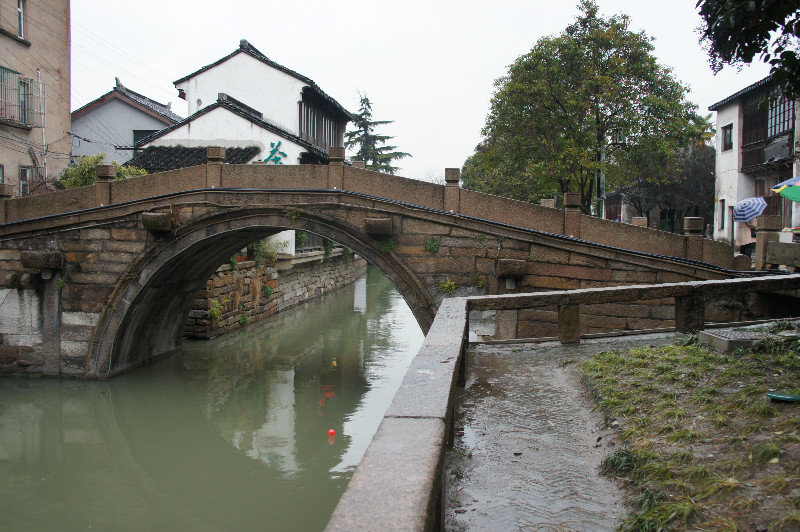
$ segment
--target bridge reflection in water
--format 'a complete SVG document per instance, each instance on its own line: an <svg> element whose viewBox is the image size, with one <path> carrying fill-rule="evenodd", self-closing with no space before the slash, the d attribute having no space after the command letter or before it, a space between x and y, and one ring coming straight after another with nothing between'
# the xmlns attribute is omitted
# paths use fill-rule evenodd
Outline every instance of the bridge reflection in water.
<svg viewBox="0 0 800 532"><path fill-rule="evenodd" d="M0 387L0 530L322 530L374 433L423 337L411 311L385 277L371 267L366 277L330 296L216 340L187 342L183 351L168 359L107 382L1 380ZM337 430L334 439L326 435L329 428Z"/></svg>

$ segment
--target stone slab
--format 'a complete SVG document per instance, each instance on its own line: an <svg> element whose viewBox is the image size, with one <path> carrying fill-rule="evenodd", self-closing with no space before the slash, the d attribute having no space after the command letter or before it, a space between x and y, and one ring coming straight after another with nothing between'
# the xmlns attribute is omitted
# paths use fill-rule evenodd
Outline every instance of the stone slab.
<svg viewBox="0 0 800 532"><path fill-rule="evenodd" d="M737 330L719 329L717 330L706 330L698 332L698 337L701 342L706 343L719 350L727 352L746 347L759 340L773 336L769 332L764 332L745 330Z"/></svg>
<svg viewBox="0 0 800 532"><path fill-rule="evenodd" d="M435 512L440 495L440 474L445 442L445 423L439 419L399 418L385 417L339 502L325 530L330 531L379 530L399 530L420 531L430 529L436 518Z"/></svg>

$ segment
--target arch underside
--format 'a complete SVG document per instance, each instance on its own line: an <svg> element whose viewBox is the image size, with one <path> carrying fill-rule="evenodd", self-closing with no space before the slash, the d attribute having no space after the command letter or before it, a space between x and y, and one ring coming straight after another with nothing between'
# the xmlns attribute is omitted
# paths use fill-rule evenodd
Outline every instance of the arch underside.
<svg viewBox="0 0 800 532"><path fill-rule="evenodd" d="M318 213L288 216L273 209L244 209L239 213L229 211L202 219L180 229L171 239L152 250L136 266L136 275L107 306L98 328L99 333L88 369L88 377L104 378L126 371L174 351L181 345L183 325L198 293L217 269L237 251L255 241L288 229L301 230L315 233L352 249L376 267L390 279L409 305L423 331L427 331L433 320L435 310L417 277L405 266L389 254L382 253L373 239L351 226Z"/></svg>

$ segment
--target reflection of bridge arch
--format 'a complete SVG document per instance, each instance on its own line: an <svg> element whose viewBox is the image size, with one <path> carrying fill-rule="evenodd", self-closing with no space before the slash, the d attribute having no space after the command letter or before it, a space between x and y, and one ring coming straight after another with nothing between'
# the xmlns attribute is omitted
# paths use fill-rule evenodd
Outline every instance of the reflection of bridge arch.
<svg viewBox="0 0 800 532"><path fill-rule="evenodd" d="M303 230L318 234L353 249L390 279L409 305L421 326L426 330L433 321L434 307L418 277L392 254L380 251L376 241L354 227L323 214L265 208L244 208L199 219L177 231L174 238L155 248L141 258L135 268L138 272L136 278L116 290L98 326L98 335L91 358L89 374L95 377L105 377L136 366L180 347L182 327L195 298L213 272L233 254L253 241L287 229Z"/></svg>

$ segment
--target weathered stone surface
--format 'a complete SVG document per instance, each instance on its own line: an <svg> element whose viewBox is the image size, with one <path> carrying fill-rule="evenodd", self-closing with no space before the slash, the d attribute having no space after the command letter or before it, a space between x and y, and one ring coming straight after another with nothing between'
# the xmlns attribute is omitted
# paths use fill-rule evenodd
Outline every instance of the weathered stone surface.
<svg viewBox="0 0 800 532"><path fill-rule="evenodd" d="M758 231L780 231L782 228L781 221L781 217L776 215L761 215L756 218L755 224Z"/></svg>
<svg viewBox="0 0 800 532"><path fill-rule="evenodd" d="M141 220L143 228L149 231L158 232L169 232L173 230L173 219L170 213L156 212L145 212L141 214Z"/></svg>
<svg viewBox="0 0 800 532"><path fill-rule="evenodd" d="M580 208L581 204L580 193L574 193L568 192L564 194L564 204L566 208Z"/></svg>
<svg viewBox="0 0 800 532"><path fill-rule="evenodd" d="M64 285L60 287L60 307L65 312L101 313L105 320L96 331L98 360L89 362L88 376L106 376L123 368L109 368L110 360L126 360L110 353L118 345L133 345L131 338L145 337L142 361L172 348L179 331L166 310L190 305L208 276L238 248L280 226L315 232L354 248L389 275L408 301L424 328L428 327L442 298L437 283L448 277L458 285L458 294L475 293L475 276L484 276L488 293L506 290L494 274L509 274L492 259L526 261L526 272L512 291L611 285L625 283L732 277L734 273L715 270L701 264L659 258L637 252L676 253L684 258L723 248L706 245L692 247L685 237L590 218L574 210L560 211L470 191L449 187L454 215L443 212L445 187L339 166L335 167L297 167L275 168L216 164L106 184L88 191L62 191L33 198L17 198L6 201L6 220L13 222L0 228L4 238L0 267L4 273L27 273L17 255L18 251L54 248L65 253ZM267 298L260 287L227 285L206 288L207 297L219 297L232 287L242 292L235 301L252 313L291 305L299 293L320 294L327 288L313 281L305 291L298 287ZM142 211L176 214L181 224L173 239L164 239L141 228ZM374 236L366 235L365 218L382 218L392 220L392 238L398 246L393 254L378 251ZM628 247L639 251L614 251L588 242L562 238L551 233L571 234L603 244ZM435 234L441 245L436 255L424 252L424 242ZM165 326L150 338L142 332L153 319ZM79 331L63 324L62 340L74 341ZM223 327L236 326L235 308L222 318ZM209 183L225 184L228 189L186 192L207 187ZM347 184L347 191L320 191L327 187ZM548 305L575 303L570 296ZM115 341L117 330L132 337ZM728 263L712 253L716 262ZM666 319L642 315L640 319ZM113 203L97 209L107 200Z"/></svg>
<svg viewBox="0 0 800 532"><path fill-rule="evenodd" d="M86 240L108 240L111 236L111 231L107 229L81 229L79 233L81 239Z"/></svg>
<svg viewBox="0 0 800 532"><path fill-rule="evenodd" d="M765 260L767 264L780 265L784 265L794 267L800 267L800 244L794 243L771 241L767 243L766 258ZM736 256L734 260L736 261Z"/></svg>
<svg viewBox="0 0 800 532"><path fill-rule="evenodd" d="M115 240L144 240L145 237L143 236L141 231L133 229L111 229L111 237Z"/></svg>
<svg viewBox="0 0 800 532"><path fill-rule="evenodd" d="M559 335L559 339L562 344L578 343L580 340L580 332L581 328L579 306L577 305L559 305L558 313Z"/></svg>
<svg viewBox="0 0 800 532"><path fill-rule="evenodd" d="M685 217L683 223L683 228L685 232L690 233L701 233L704 229L704 219L701 217Z"/></svg>
<svg viewBox="0 0 800 532"><path fill-rule="evenodd" d="M736 254L734 257L734 262L733 269L740 271L750 271L753 267L753 263L752 259L748 256L741 254Z"/></svg>
<svg viewBox="0 0 800 532"><path fill-rule="evenodd" d="M445 423L439 419L422 419L385 417L340 500L326 528L327 531L384 530L396 530L421 531L430 529L435 519L434 513L441 488L440 474L445 442Z"/></svg>
<svg viewBox="0 0 800 532"><path fill-rule="evenodd" d="M16 362L19 357L19 347L14 346L0 345L0 364L10 364Z"/></svg>
<svg viewBox="0 0 800 532"><path fill-rule="evenodd" d="M61 321L63 325L86 326L93 326L97 324L100 316L98 313L80 312L62 312Z"/></svg>
<svg viewBox="0 0 800 532"><path fill-rule="evenodd" d="M61 270L64 266L65 258L63 253L56 251L23 251L20 255L20 259L24 267L40 270Z"/></svg>
<svg viewBox="0 0 800 532"><path fill-rule="evenodd" d="M506 278L522 278L527 274L528 268L528 262L524 260L508 259L498 259L496 270L497 277Z"/></svg>
<svg viewBox="0 0 800 532"><path fill-rule="evenodd" d="M392 219L388 217L383 218L365 218L364 223L365 232L370 235L376 236L387 237L391 236L393 233L393 226Z"/></svg>

